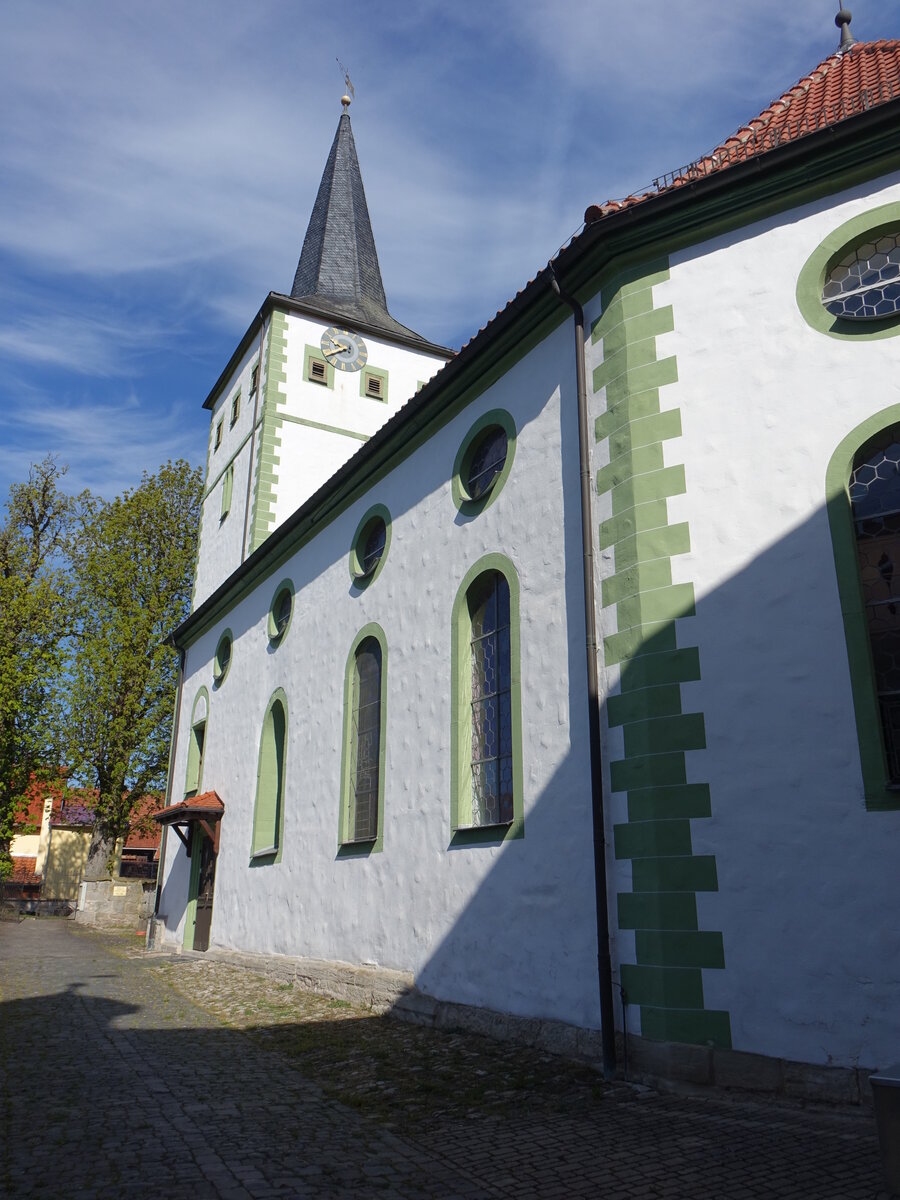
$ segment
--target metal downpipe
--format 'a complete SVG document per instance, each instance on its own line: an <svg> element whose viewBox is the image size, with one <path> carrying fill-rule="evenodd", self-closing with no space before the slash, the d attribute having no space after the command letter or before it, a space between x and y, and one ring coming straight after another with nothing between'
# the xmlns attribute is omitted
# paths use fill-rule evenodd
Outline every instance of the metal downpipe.
<svg viewBox="0 0 900 1200"><path fill-rule="evenodd" d="M594 580L593 536L584 337L584 313L579 301L562 291L551 262L548 266L552 291L573 310L575 335L583 568L586 661L588 686L588 714L597 932L597 959L600 1000L603 1073L607 1081L615 1078L617 1066L608 902L608 889L602 768L601 717Z"/></svg>

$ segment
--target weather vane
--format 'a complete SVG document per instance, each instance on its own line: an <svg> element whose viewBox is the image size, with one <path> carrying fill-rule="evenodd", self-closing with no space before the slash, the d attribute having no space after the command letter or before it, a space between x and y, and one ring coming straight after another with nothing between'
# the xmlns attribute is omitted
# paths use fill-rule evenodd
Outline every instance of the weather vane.
<svg viewBox="0 0 900 1200"><path fill-rule="evenodd" d="M349 104L351 99L355 98L355 90L351 82L349 74L346 68L339 58L336 59L337 64L344 77L345 86L347 90L347 95L342 99L345 109Z"/></svg>

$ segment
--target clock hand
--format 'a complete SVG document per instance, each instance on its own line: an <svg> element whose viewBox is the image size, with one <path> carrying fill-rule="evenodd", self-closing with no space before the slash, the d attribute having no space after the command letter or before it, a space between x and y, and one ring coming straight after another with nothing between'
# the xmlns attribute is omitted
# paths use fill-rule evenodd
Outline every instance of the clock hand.
<svg viewBox="0 0 900 1200"><path fill-rule="evenodd" d="M341 346L336 345L335 348L327 350L323 350L323 355L326 357L333 356L342 352L345 348Z"/></svg>

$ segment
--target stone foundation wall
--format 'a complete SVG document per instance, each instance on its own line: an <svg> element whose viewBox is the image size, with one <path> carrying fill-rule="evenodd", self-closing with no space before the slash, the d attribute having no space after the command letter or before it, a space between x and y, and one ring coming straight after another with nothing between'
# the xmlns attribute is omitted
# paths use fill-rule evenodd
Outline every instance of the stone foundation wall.
<svg viewBox="0 0 900 1200"><path fill-rule="evenodd" d="M599 1065L603 1057L600 1030L580 1028L559 1021L520 1017L491 1010L438 1000L417 990L411 973L332 962L211 949L203 957L258 973L279 982L291 982L299 989L351 1002L404 1021L442 1030L462 1030ZM629 1034L626 1049L620 1032L617 1039L619 1077L627 1072L627 1080L670 1091L687 1091L709 1087L845 1106L872 1105L872 1095L868 1079L878 1068L826 1067L711 1047L654 1042ZM161 942L162 922L151 919L147 950L196 954Z"/></svg>
<svg viewBox="0 0 900 1200"><path fill-rule="evenodd" d="M114 879L82 883L79 892L78 908L75 915L76 922L101 928L128 927L138 928L152 916L156 885L138 880Z"/></svg>

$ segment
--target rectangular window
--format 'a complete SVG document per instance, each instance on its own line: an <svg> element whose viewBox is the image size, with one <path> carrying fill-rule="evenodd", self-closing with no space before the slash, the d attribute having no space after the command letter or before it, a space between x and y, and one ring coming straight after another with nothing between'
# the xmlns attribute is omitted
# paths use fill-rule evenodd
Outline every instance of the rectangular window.
<svg viewBox="0 0 900 1200"><path fill-rule="evenodd" d="M240 410L240 391L238 391L232 399L230 419L230 427L233 427L237 422Z"/></svg>
<svg viewBox="0 0 900 1200"><path fill-rule="evenodd" d="M221 417L216 426L214 440L214 451L216 451L220 448L222 441L224 419Z"/></svg>
<svg viewBox="0 0 900 1200"><path fill-rule="evenodd" d="M363 370L360 386L360 391L362 396L384 402L388 402L388 372L377 368L367 367Z"/></svg>
<svg viewBox="0 0 900 1200"><path fill-rule="evenodd" d="M232 462L226 469L223 475L222 484L221 512L220 519L224 520L230 510L232 500L234 467Z"/></svg>
<svg viewBox="0 0 900 1200"><path fill-rule="evenodd" d="M254 397L256 395L258 388L259 364L255 363L251 370L251 376L249 392L250 397Z"/></svg>
<svg viewBox="0 0 900 1200"><path fill-rule="evenodd" d="M327 365L324 360L311 358L309 365L309 377L310 381L323 384L327 383Z"/></svg>

